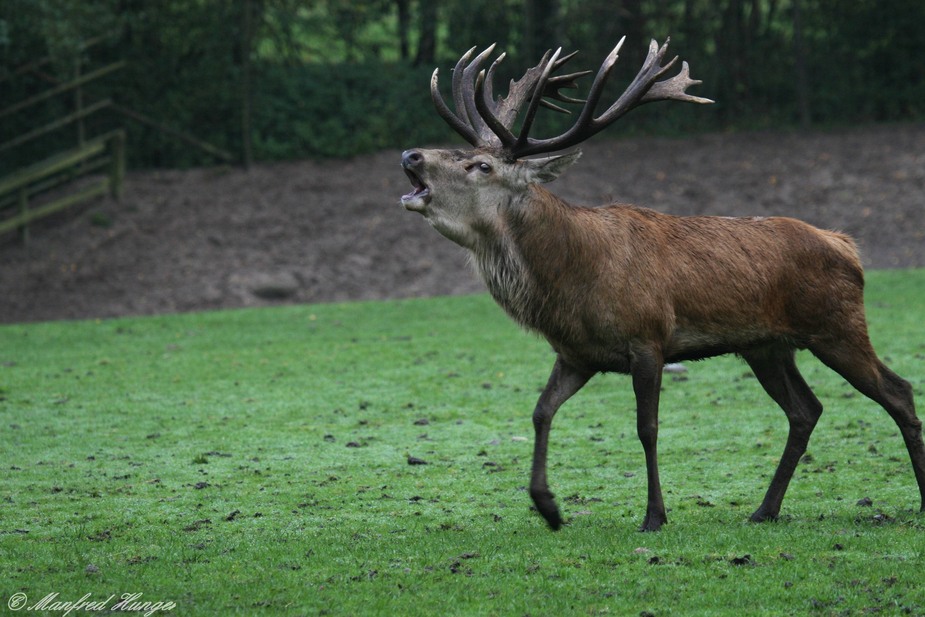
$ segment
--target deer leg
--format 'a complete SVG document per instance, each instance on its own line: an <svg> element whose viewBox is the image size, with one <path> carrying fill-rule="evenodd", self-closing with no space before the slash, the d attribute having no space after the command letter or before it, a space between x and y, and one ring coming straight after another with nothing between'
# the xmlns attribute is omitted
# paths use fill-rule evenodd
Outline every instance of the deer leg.
<svg viewBox="0 0 925 617"><path fill-rule="evenodd" d="M920 494L920 510L925 512L925 446L922 435L922 423L916 415L912 387L908 382L884 365L877 357L865 334L862 341L858 335L846 336L831 344L813 347L812 351L822 362L840 374L857 390L883 407L898 426L909 454Z"/></svg>
<svg viewBox="0 0 925 617"><path fill-rule="evenodd" d="M631 366L632 381L637 404L637 432L645 453L647 476L647 505L646 514L640 531L656 531L668 521L660 485L657 460L658 409L663 365L663 357L660 351L647 349L634 354Z"/></svg>
<svg viewBox="0 0 925 617"><path fill-rule="evenodd" d="M535 432L534 451L530 485L530 495L538 511L553 530L558 530L563 522L553 496L548 487L546 463L549 436L552 420L559 407L583 386L593 374L570 366L559 356L557 359L547 384L538 401L533 414L533 421Z"/></svg>
<svg viewBox="0 0 925 617"><path fill-rule="evenodd" d="M758 522L777 519L784 496L797 465L806 450L810 436L823 410L822 406L802 377L796 365L794 350L786 347L772 347L749 352L743 355L759 382L775 402L785 411L789 424L789 431L784 451L767 492L760 506L751 516L751 521Z"/></svg>

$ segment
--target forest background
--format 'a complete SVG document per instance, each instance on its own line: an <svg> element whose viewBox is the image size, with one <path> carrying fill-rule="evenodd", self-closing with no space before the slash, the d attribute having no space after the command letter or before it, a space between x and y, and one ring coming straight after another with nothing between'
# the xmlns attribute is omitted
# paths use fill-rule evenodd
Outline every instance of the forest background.
<svg viewBox="0 0 925 617"><path fill-rule="evenodd" d="M694 77L705 81L695 93L718 101L708 117L666 105L653 114L641 109L621 133L670 134L736 129L792 128L917 120L925 117L925 38L925 4L919 0L311 0L5 0L0 7L0 108L104 65L124 61L123 68L80 89L85 100L109 100L114 105L87 118L81 129L93 135L121 125L127 129L131 167L187 167L213 163L214 156L164 132L163 126L215 146L238 162L348 156L409 144L438 143L454 139L430 106L428 82L435 66L446 75L466 48L497 43L507 54L495 91L552 47L581 51L574 69L595 68L620 37L628 36L612 87L618 92L639 68L650 39L671 37L671 50L690 62ZM63 95L12 114L0 121L0 143L67 112L74 102ZM69 131L59 131L0 156L0 175L73 142ZM537 132L556 130L563 119L547 114Z"/></svg>

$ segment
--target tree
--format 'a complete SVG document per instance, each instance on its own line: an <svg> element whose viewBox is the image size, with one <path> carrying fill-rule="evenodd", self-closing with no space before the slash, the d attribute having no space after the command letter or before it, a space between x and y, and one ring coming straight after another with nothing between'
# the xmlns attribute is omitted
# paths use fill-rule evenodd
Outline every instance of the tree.
<svg viewBox="0 0 925 617"><path fill-rule="evenodd" d="M547 49L554 49L561 44L559 4L558 0L525 0L526 30L524 55L528 58L539 58Z"/></svg>
<svg viewBox="0 0 925 617"><path fill-rule="evenodd" d="M399 41L399 53L402 61L408 61L410 58L410 51L409 34L411 27L410 5L409 0L395 0L397 14Z"/></svg>
<svg viewBox="0 0 925 617"><path fill-rule="evenodd" d="M792 0L793 48L795 73L794 78L798 112L801 125L805 128L809 127L811 123L811 115L810 92L807 62L807 54L803 32L803 20L801 4L801 0Z"/></svg>
<svg viewBox="0 0 925 617"><path fill-rule="evenodd" d="M429 65L434 63L436 58L438 17L438 4L437 0L424 0L420 3L419 10L419 29L420 35L418 45L417 54L414 61L414 66Z"/></svg>

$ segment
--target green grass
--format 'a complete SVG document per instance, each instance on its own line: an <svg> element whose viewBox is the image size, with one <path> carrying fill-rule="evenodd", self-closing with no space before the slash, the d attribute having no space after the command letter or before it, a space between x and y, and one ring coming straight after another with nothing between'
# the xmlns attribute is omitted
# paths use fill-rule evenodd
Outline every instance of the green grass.
<svg viewBox="0 0 925 617"><path fill-rule="evenodd" d="M111 594L142 593L140 601L175 602L177 615L768 615L925 614L925 526L911 469L896 427L884 412L806 354L799 359L805 376L827 407L775 524L756 525L745 522L762 497L785 441L786 420L735 357L690 364L686 381L665 380L661 409L660 462L670 523L656 535L635 532L645 508L645 476L628 377L600 375L563 408L553 428L549 479L570 524L555 534L530 510L527 483L532 443L531 408L554 360L545 343L515 327L486 296L326 305L0 327L0 614L14 593L26 593L29 606L55 592L57 601L106 600ZM925 270L869 273L868 302L872 339L887 363L913 383L922 407L925 366ZM429 463L409 466L409 455Z"/></svg>

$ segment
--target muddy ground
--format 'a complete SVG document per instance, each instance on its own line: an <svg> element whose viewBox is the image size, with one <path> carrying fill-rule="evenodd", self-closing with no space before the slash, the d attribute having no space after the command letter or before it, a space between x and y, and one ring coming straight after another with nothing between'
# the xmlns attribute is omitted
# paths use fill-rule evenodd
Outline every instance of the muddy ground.
<svg viewBox="0 0 925 617"><path fill-rule="evenodd" d="M345 161L265 163L246 171L227 167L177 171L130 172L121 202L106 200L83 206L32 227L30 243L23 245L13 233L0 238L0 322L111 317L264 305L453 294L482 291L483 287L469 267L464 251L438 235L419 215L401 209L397 199L411 188L399 165L398 149ZM628 202L675 214L790 215L822 227L848 232L858 240L866 268L925 266L925 125L904 125L823 132L715 134L683 139L651 138L591 141L578 164L550 187L574 203Z"/></svg>

